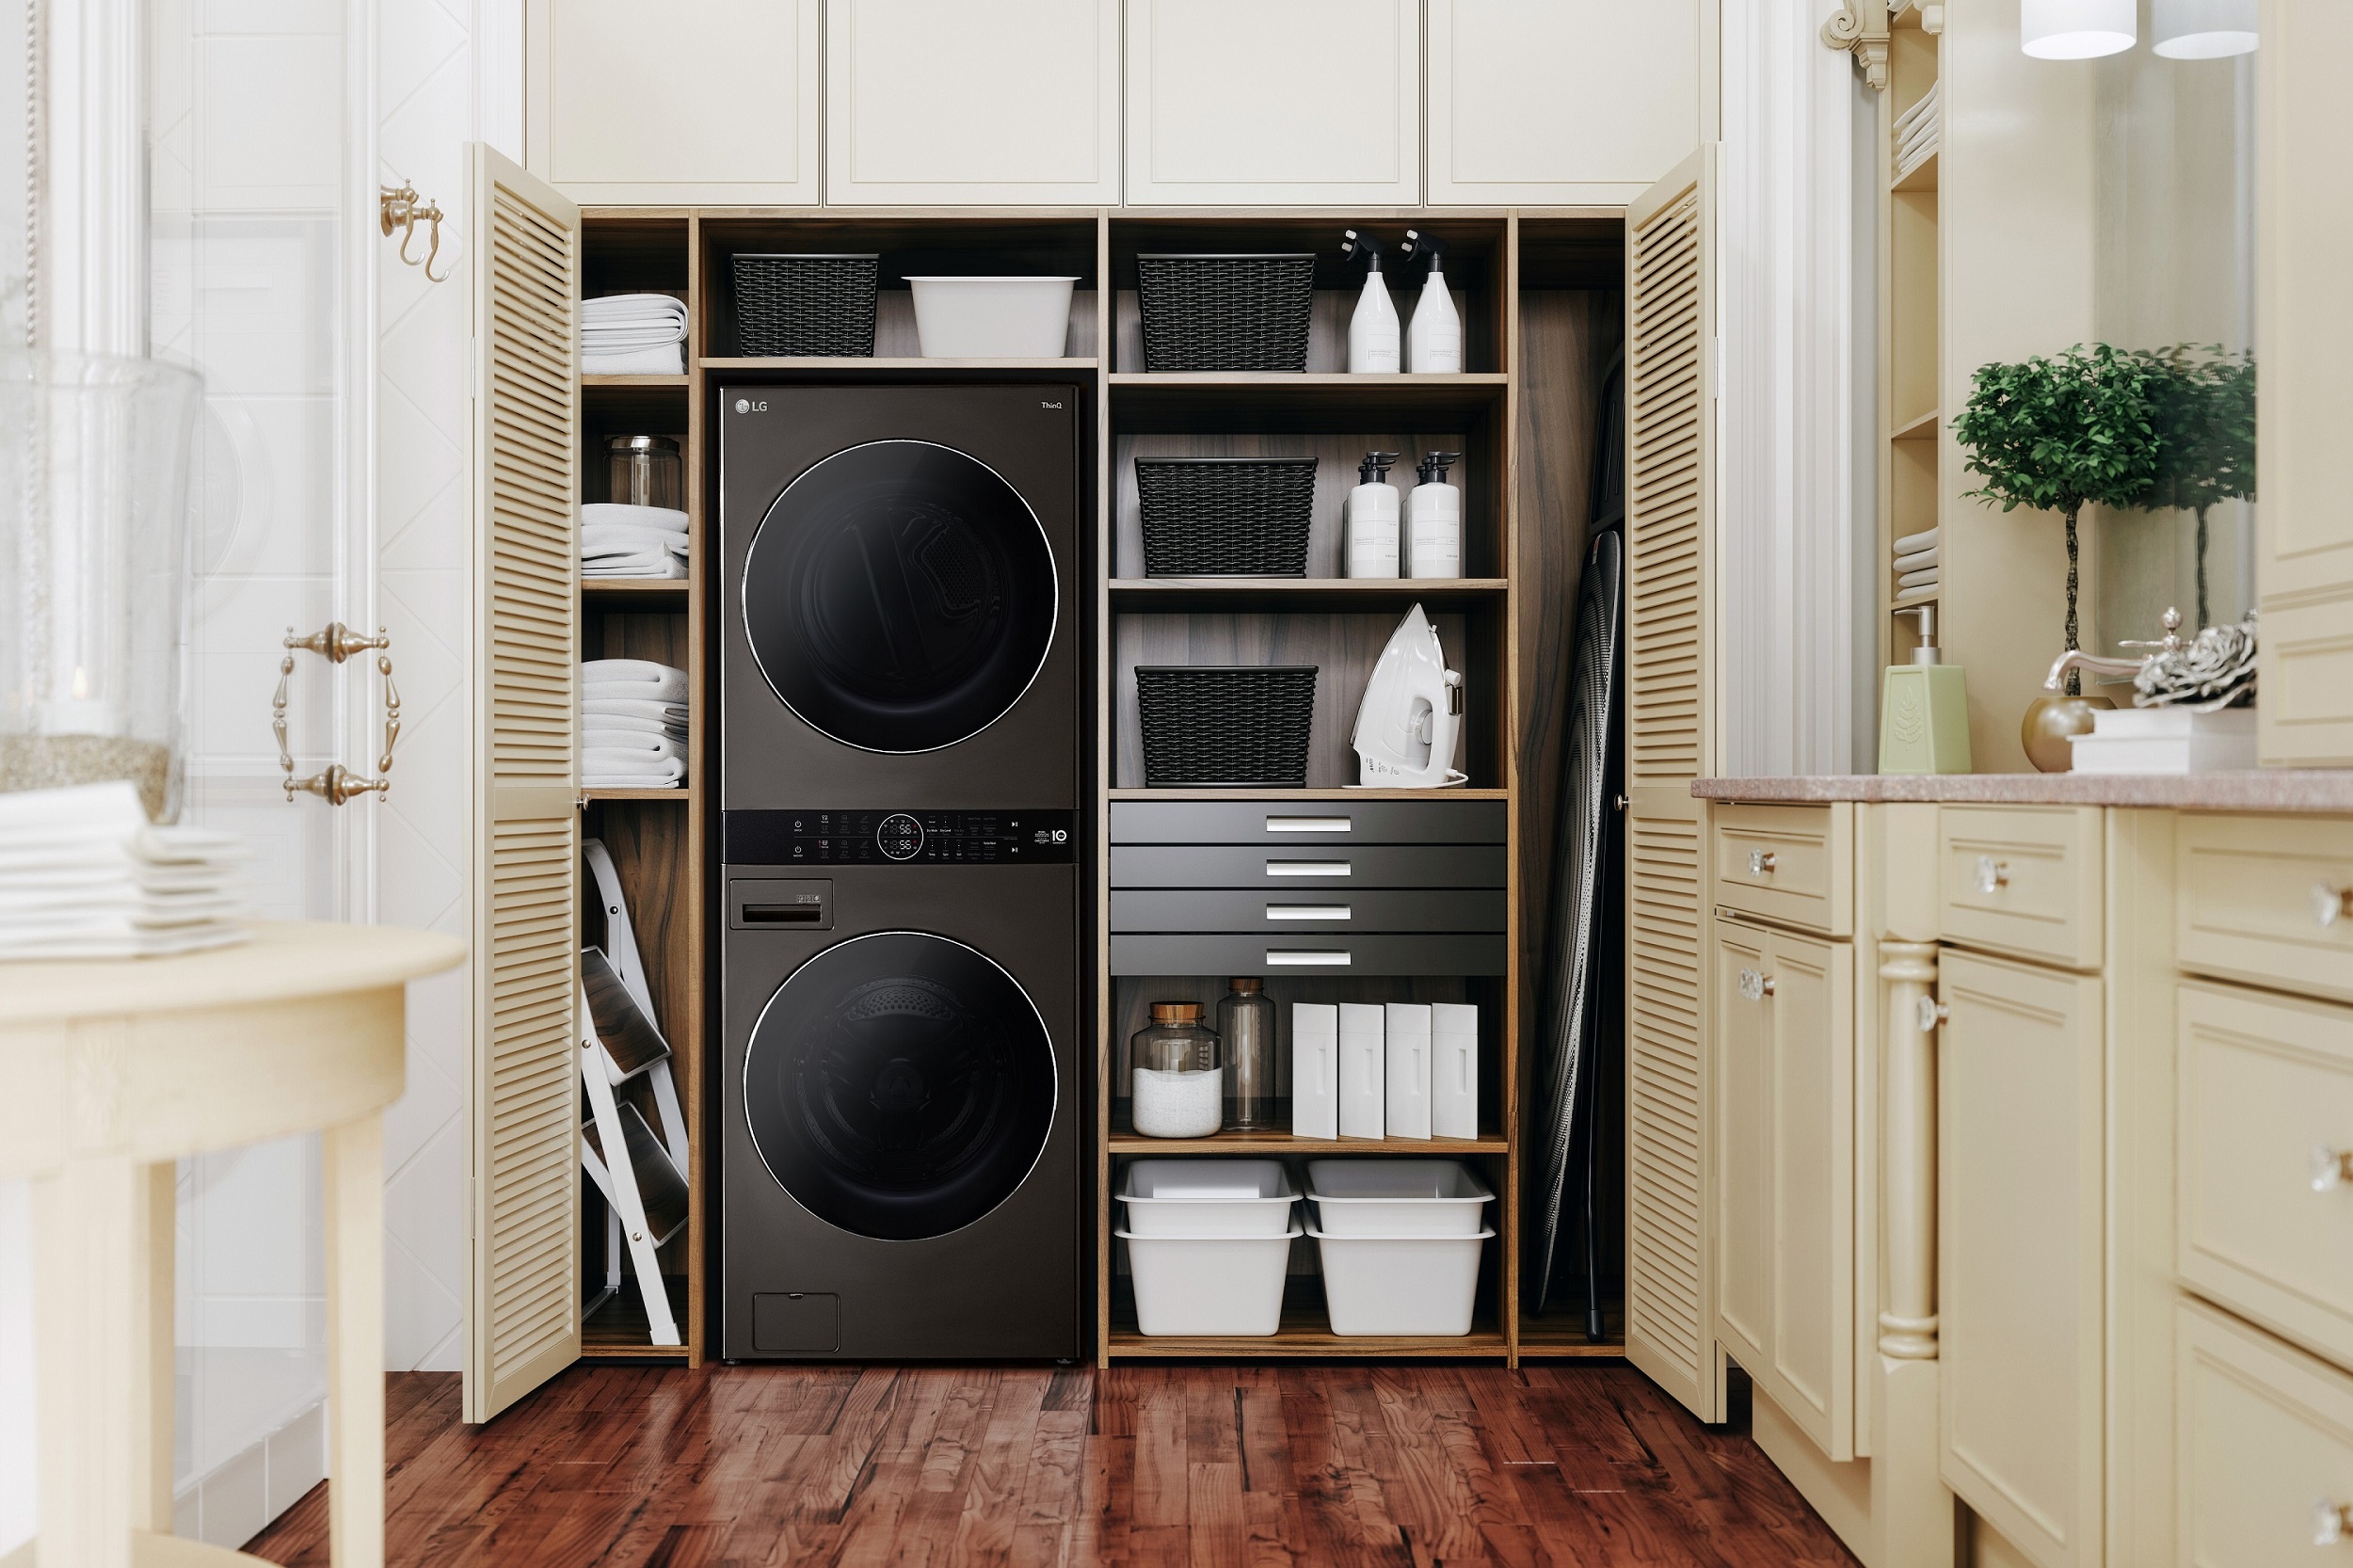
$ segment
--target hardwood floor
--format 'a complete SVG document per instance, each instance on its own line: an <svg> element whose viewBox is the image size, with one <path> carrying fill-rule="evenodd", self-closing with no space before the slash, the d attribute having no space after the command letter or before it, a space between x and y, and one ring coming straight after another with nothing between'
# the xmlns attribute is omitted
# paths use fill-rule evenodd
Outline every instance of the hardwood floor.
<svg viewBox="0 0 2353 1568"><path fill-rule="evenodd" d="M417 1373L390 1379L389 1560L393 1563L712 1568L724 1564L962 1564L1430 1565L1849 1564L1855 1562L1746 1436L1701 1426L1627 1368L1590 1364L1523 1368L1369 1364L1072 1369L1024 1368L576 1368L485 1429L460 1425L456 1377ZM325 1488L314 1491L245 1549L286 1565L327 1564Z"/></svg>

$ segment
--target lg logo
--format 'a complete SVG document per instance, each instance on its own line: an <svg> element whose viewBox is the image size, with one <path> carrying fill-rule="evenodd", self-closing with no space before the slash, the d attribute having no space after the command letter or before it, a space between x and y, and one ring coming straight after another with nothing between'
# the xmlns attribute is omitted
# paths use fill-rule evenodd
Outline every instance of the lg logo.
<svg viewBox="0 0 2353 1568"><path fill-rule="evenodd" d="M734 411L739 414L744 414L756 411L767 411L769 405L767 400L755 401L738 398L734 405Z"/></svg>

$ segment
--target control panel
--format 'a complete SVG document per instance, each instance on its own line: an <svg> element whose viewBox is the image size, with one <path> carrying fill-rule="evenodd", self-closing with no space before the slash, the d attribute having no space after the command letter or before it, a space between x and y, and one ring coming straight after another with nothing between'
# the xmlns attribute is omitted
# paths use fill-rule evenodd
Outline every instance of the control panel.
<svg viewBox="0 0 2353 1568"><path fill-rule="evenodd" d="M731 810L724 813L724 860L730 865L831 865L1073 863L1077 857L1078 821L1073 811L877 810Z"/></svg>

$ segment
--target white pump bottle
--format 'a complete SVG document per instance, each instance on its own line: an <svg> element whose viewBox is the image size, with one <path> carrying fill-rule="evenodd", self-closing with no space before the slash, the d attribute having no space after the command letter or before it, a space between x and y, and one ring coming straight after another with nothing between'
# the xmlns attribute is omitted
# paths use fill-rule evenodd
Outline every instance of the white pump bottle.
<svg viewBox="0 0 2353 1568"><path fill-rule="evenodd" d="M1407 334L1405 369L1416 374L1457 374L1463 371L1463 325L1443 272L1444 242L1438 237L1409 229L1402 254L1428 259L1428 270Z"/></svg>
<svg viewBox="0 0 2353 1568"><path fill-rule="evenodd" d="M1348 371L1353 374L1397 374L1401 369L1400 321L1381 269L1382 246L1373 236L1353 229L1344 232L1343 256L1364 255L1368 265L1366 280L1350 324L1348 342Z"/></svg>
<svg viewBox="0 0 2353 1568"><path fill-rule="evenodd" d="M1415 579L1456 579L1462 576L1462 509L1460 489L1448 482L1448 471L1462 456L1455 452L1429 452L1417 467L1418 483L1408 497L1405 532L1407 544L1406 573Z"/></svg>
<svg viewBox="0 0 2353 1568"><path fill-rule="evenodd" d="M1348 496L1343 513L1344 575L1349 578L1393 579L1400 577L1400 495L1397 488L1386 482L1386 472L1401 454L1391 452L1369 452L1360 464L1360 483Z"/></svg>

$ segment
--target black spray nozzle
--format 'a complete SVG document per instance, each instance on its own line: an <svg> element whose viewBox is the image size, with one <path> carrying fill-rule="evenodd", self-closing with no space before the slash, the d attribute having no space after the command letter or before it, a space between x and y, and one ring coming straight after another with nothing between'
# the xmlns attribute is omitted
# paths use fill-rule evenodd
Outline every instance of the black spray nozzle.
<svg viewBox="0 0 2353 1568"><path fill-rule="evenodd" d="M1360 463L1360 485L1385 481L1389 471L1401 454L1394 452L1374 452L1368 453Z"/></svg>
<svg viewBox="0 0 2353 1568"><path fill-rule="evenodd" d="M1462 454L1458 452L1429 452L1424 455L1417 470L1419 482L1426 484L1445 481L1450 467L1461 459Z"/></svg>
<svg viewBox="0 0 2353 1568"><path fill-rule="evenodd" d="M1369 232L1350 229L1345 231L1341 253L1349 257L1362 256L1367 262L1369 272L1380 272L1383 248L1380 242Z"/></svg>
<svg viewBox="0 0 2353 1568"><path fill-rule="evenodd" d="M1408 230L1401 252L1403 256L1426 258L1429 271L1433 273L1442 272L1445 243L1442 238L1433 234L1424 234L1415 230Z"/></svg>

